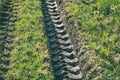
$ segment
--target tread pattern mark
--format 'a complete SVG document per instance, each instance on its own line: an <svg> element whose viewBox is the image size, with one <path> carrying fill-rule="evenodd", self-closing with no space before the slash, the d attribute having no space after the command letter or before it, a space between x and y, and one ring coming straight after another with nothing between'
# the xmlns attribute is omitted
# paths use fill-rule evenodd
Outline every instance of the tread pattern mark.
<svg viewBox="0 0 120 80"><path fill-rule="evenodd" d="M13 32L15 29L14 24L17 19L17 15L18 5L19 7L18 2L18 0L6 0L2 2L1 7L2 7L2 11L0 13L0 80L4 80L5 73L9 70L10 66L10 53L13 47L13 45L12 45L14 37Z"/></svg>
<svg viewBox="0 0 120 80"><path fill-rule="evenodd" d="M79 62L78 57L77 59L76 53L73 48L73 45L71 43L71 39L70 41L69 35L66 31L66 29L62 21L61 15L58 9L58 8L57 4L55 0L42 0L42 8L45 22L46 26L46 30L49 42L49 45L51 53L51 59L54 76L54 79L57 80L81 80L82 76L80 71Z"/></svg>

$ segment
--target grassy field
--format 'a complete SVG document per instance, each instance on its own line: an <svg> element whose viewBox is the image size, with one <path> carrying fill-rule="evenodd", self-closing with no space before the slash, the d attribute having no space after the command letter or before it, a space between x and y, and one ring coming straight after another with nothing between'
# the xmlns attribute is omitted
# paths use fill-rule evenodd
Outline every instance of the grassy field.
<svg viewBox="0 0 120 80"><path fill-rule="evenodd" d="M18 21L16 23L16 29L14 33L16 37L14 41L15 46L11 53L11 63L12 69L9 70L6 76L6 80L40 80L38 79L45 80L52 80L52 78L50 70L50 65L49 63L44 61L45 58L49 57L47 53L48 53L47 48L47 40L44 34L45 33L44 28L43 18L41 10L41 4L39 0L23 0L18 4L20 4L19 8Z"/></svg>
<svg viewBox="0 0 120 80"><path fill-rule="evenodd" d="M120 4L119 0L73 0L75 1L65 3L65 9L68 13L67 17L68 16L71 16L71 20L77 24L78 30L80 34L85 41L86 43L84 46L89 49L89 50L91 54L95 54L98 58L99 60L96 62L105 70L100 74L102 74L102 78L98 80L120 80L120 29ZM14 41L15 46L11 53L11 58L10 56L11 64L12 68L9 70L5 76L6 80L53 80L53 76L51 72L52 72L50 65L49 54L47 46L48 43L45 34L45 30L44 25L43 16L41 8L41 4L40 0L21 0L19 4L20 4L19 8L18 21L15 23L16 27L14 33L16 37Z"/></svg>
<svg viewBox="0 0 120 80"><path fill-rule="evenodd" d="M119 0L81 0L77 0L70 3L66 3L66 10L69 14L67 15L72 16L73 20L71 21L76 21L79 28L80 34L85 40L86 41L86 45L83 46L85 46L90 50L91 54L97 54L95 55L100 58L97 59L99 59L97 63L104 68L104 72L102 73L100 73L104 75L103 78L99 80L118 80L120 79L119 75L120 77L120 13L120 4Z"/></svg>

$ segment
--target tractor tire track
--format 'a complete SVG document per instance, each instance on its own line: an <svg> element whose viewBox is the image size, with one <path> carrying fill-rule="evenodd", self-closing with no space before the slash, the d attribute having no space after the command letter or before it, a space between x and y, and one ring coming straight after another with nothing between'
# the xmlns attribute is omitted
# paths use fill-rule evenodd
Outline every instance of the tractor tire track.
<svg viewBox="0 0 120 80"><path fill-rule="evenodd" d="M79 65L79 61L76 55L76 53L73 48L73 45L71 43L71 39L70 41L69 35L66 31L66 29L62 21L61 15L58 9L58 8L57 4L55 0L42 0L42 8L45 22L46 26L46 30L48 38L50 50L51 56L51 60L54 76L54 80L81 80L82 75L81 74Z"/></svg>
<svg viewBox="0 0 120 80"><path fill-rule="evenodd" d="M89 43L83 38L84 37L80 34L82 34L81 31L80 27L81 28L82 27L80 23L78 23L78 20L74 18L74 14L73 16L69 16L69 12L68 12L65 10L66 6L71 6L67 4L70 3L74 4L74 2L67 0L57 0L58 2L58 4L61 9L61 13L63 17L63 20L66 25L65 26L69 35L73 45L74 45L74 49L79 57L80 66L79 64L80 68L81 66L82 79L80 80L95 80L93 79L97 80L99 79L101 80L103 74L100 73L103 73L103 69L102 68L97 62L100 62L97 60L99 60L97 56L93 53L95 52L91 52L88 47L85 46Z"/></svg>
<svg viewBox="0 0 120 80"><path fill-rule="evenodd" d="M83 36L81 36L80 28L82 27L74 17L75 16L69 16L69 12L68 12L64 9L66 9L66 6L71 6L67 4L70 3L72 3L72 1L64 0L57 0L57 3L59 7L62 17L64 23L68 34L69 34L71 41L74 47L74 49L79 57L78 60L79 58L80 65L79 65L81 68L82 77L81 80L90 80L97 79L101 79L103 70L102 67L96 62L100 62L97 60L99 60L97 56L94 54L90 52L89 48L86 48L85 46L87 43L85 39L84 40Z"/></svg>
<svg viewBox="0 0 120 80"><path fill-rule="evenodd" d="M15 29L15 28L14 24L17 19L18 2L19 1L10 0L6 0L2 2L1 6L2 8L0 14L0 80L5 80L4 77L7 72L11 67L10 66L10 54L12 53L10 53L13 47L13 41L15 37L13 33L13 32Z"/></svg>

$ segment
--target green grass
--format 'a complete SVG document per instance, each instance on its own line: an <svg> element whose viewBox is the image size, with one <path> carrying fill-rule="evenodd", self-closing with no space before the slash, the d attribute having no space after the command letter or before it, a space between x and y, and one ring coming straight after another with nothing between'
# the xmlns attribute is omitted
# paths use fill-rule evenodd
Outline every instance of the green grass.
<svg viewBox="0 0 120 80"><path fill-rule="evenodd" d="M40 1L36 0L23 0L18 4L20 4L20 8L19 12L18 17L19 20L16 23L16 29L14 33L16 36L14 43L15 47L12 51L11 58L11 63L12 69L10 69L6 76L6 80L39 80L52 80L52 78L50 68L50 64L48 62L44 62L44 58L48 58L49 57L47 49L47 40L44 34L45 33L44 29L43 18L43 14L42 16ZM33 25L33 27L29 27L31 26L32 23Z"/></svg>
<svg viewBox="0 0 120 80"><path fill-rule="evenodd" d="M64 3L67 5L65 10L69 13L68 16L72 16L72 21L77 21L78 27L81 29L77 30L81 32L80 34L83 38L87 42L85 46L90 50L91 54L96 54L96 56L100 58L99 59L97 63L104 68L104 72L100 74L103 74L102 80L120 80L120 61L116 61L119 57L116 55L120 54L120 3L116 0L76 0L71 3ZM19 4L20 4L20 7L18 17L19 20L16 23L16 29L14 33L16 36L14 43L15 46L11 53L11 63L12 69L10 69L6 75L6 80L53 80L53 77L51 72L50 61L44 62L44 58L49 58L48 52L47 45L48 44L47 39L44 33L45 33L44 25L43 20L43 16L41 10L41 5L40 0L21 0ZM32 28L31 24L33 24Z"/></svg>
<svg viewBox="0 0 120 80"><path fill-rule="evenodd" d="M120 61L117 61L117 63L114 59L116 58L119 59L120 57L113 57L116 55L120 55L120 19L120 13L119 15L120 9L120 2L117 1L119 0L85 0L79 1L81 0L77 0L70 3L65 3L69 6L65 8L67 9L66 10L69 14L67 15L74 17L74 21L78 22L78 26L80 29L80 34L86 41L87 42L85 46L90 49L90 52L97 55L99 57L98 64L102 66L104 68L104 72L102 74L104 75L103 79L106 80L119 80L120 78L120 70L118 70L120 67Z"/></svg>

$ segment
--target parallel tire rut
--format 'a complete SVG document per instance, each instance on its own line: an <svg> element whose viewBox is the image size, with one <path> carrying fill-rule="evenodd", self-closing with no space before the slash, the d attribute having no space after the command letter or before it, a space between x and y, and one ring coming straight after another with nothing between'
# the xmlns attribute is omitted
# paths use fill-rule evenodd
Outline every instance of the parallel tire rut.
<svg viewBox="0 0 120 80"><path fill-rule="evenodd" d="M78 57L77 59L76 53L73 48L73 45L71 43L71 39L70 41L69 35L66 31L66 29L62 21L61 15L58 9L58 8L57 4L55 0L42 0L42 8L45 21L46 26L46 30L49 42L49 45L51 53L51 59L54 76L54 80L81 80L82 76L80 71L79 62Z"/></svg>
<svg viewBox="0 0 120 80"><path fill-rule="evenodd" d="M10 56L10 53L13 47L12 43L13 43L14 36L13 32L15 29L14 24L17 19L16 16L17 18L18 3L16 0L5 0L4 2L3 0L1 7L2 7L2 11L0 13L0 80L4 80L4 76L6 72L10 69L10 58L9 60Z"/></svg>

